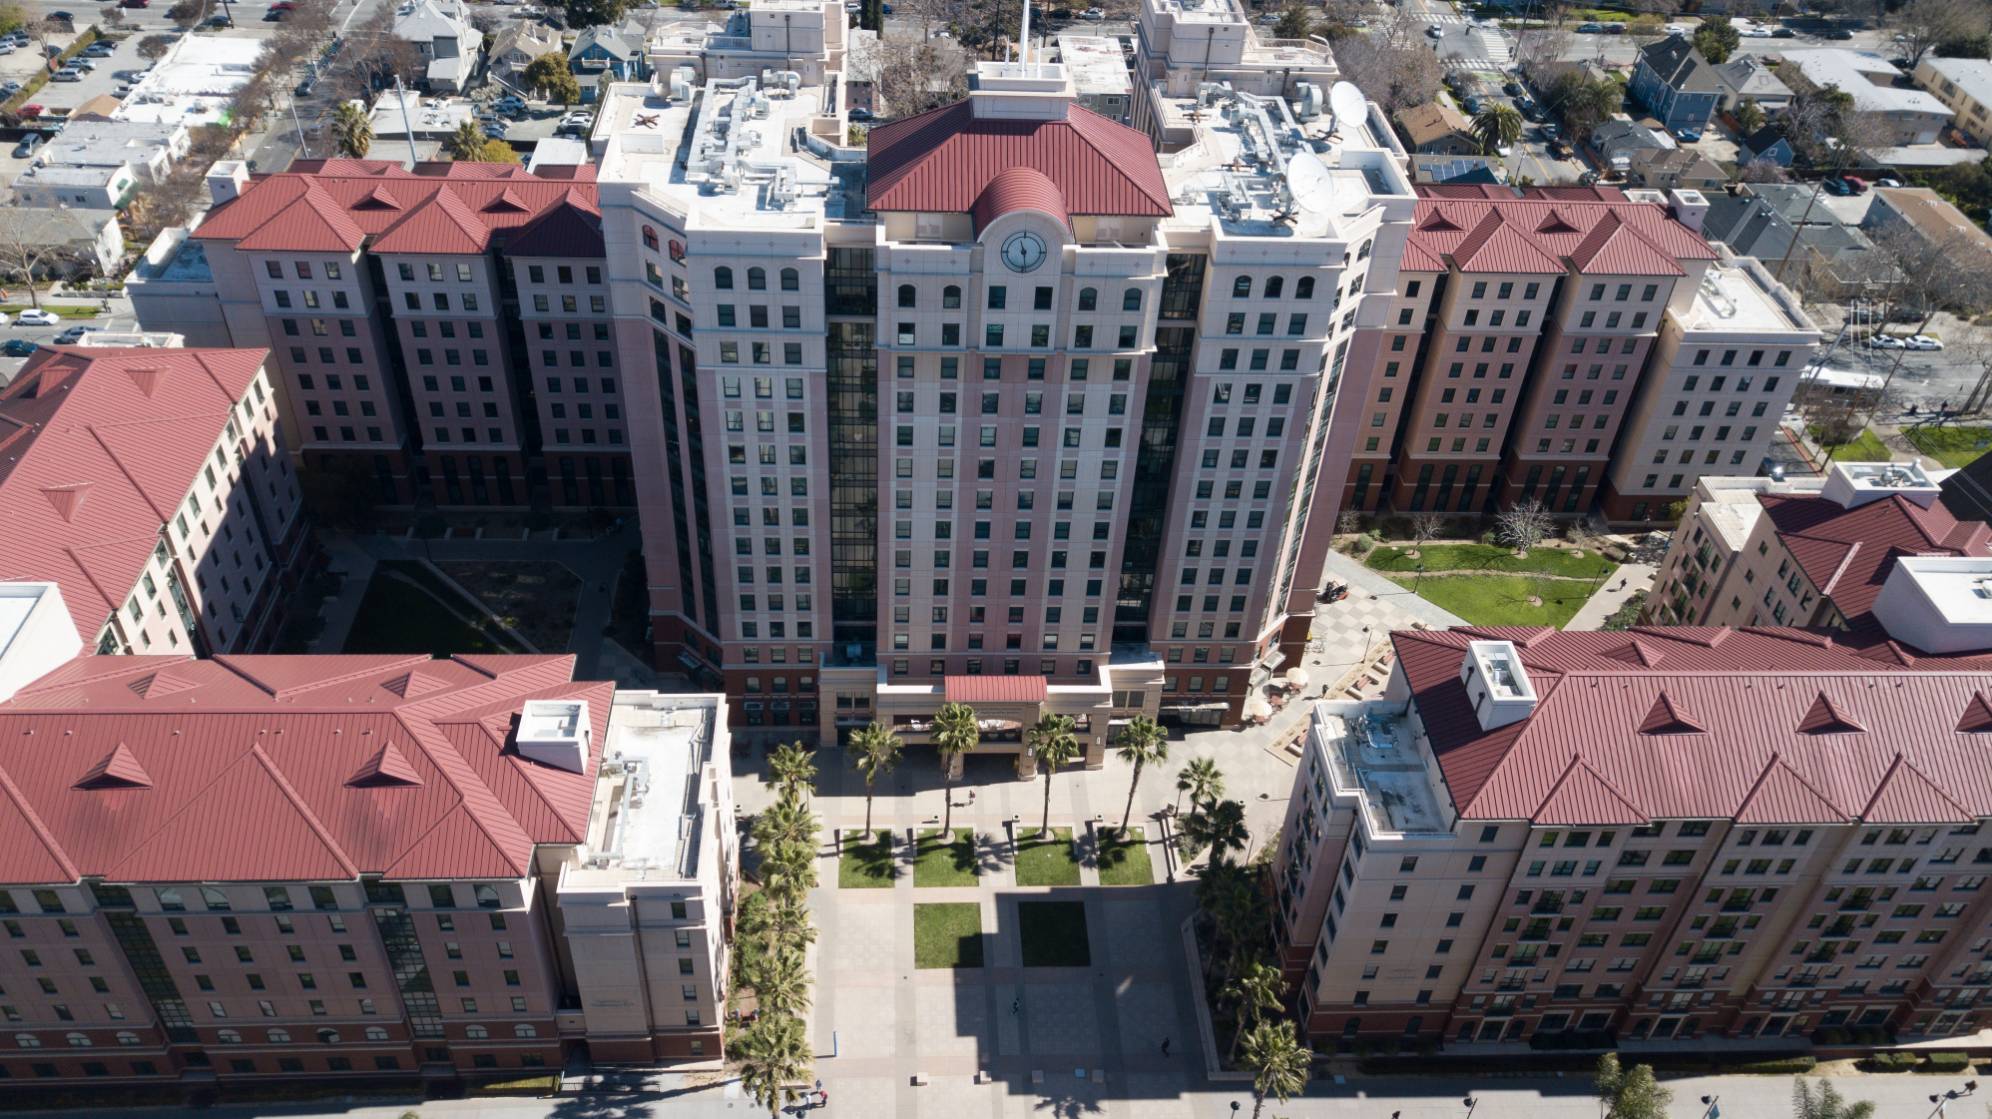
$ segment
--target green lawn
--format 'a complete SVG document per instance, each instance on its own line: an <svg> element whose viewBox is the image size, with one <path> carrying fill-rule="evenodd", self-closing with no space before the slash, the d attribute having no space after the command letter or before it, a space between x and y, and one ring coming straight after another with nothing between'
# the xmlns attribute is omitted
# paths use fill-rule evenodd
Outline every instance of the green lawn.
<svg viewBox="0 0 1992 1119"><path fill-rule="evenodd" d="M1561 628L1589 597L1595 582L1591 580L1537 579L1525 576L1501 575L1473 576L1425 576L1421 581L1393 573L1392 580L1409 589L1416 583L1419 595L1465 619L1469 624L1485 626L1548 626ZM1541 606L1528 605L1527 597L1539 594L1545 599Z"/></svg>
<svg viewBox="0 0 1992 1119"><path fill-rule="evenodd" d="M48 303L42 305L40 309L48 311L63 319L87 319L99 317L102 312L100 304L77 305L73 304ZM31 309L31 305L26 303L0 304L0 314L17 315L22 311Z"/></svg>
<svg viewBox="0 0 1992 1119"><path fill-rule="evenodd" d="M960 903L923 903L914 905L915 967L921 969L979 968L984 965L979 902Z"/></svg>
<svg viewBox="0 0 1992 1119"><path fill-rule="evenodd" d="M1098 833L1101 837L1097 861L1100 883L1105 886L1149 885L1153 883L1153 870L1143 830L1139 828L1130 828L1125 838L1116 830L1103 830Z"/></svg>
<svg viewBox="0 0 1992 1119"><path fill-rule="evenodd" d="M434 656L468 653L510 652L509 648L485 630L465 624L428 591L391 575L385 565L371 580L342 651L346 653L424 653ZM457 609L470 615L476 608L466 605Z"/></svg>
<svg viewBox="0 0 1992 1119"><path fill-rule="evenodd" d="M970 828L954 829L954 839L950 843L939 829L929 829L920 834L914 868L914 886L919 887L945 887L974 886L977 882L977 862L974 833Z"/></svg>
<svg viewBox="0 0 1992 1119"><path fill-rule="evenodd" d="M1940 461L1945 467L1960 468L1969 464L1992 447L1992 427L1978 426L1952 426L1938 427L1918 426L1904 431L1905 437L1921 452Z"/></svg>
<svg viewBox="0 0 1992 1119"><path fill-rule="evenodd" d="M1427 544L1418 549L1420 556L1415 559L1405 556L1403 547L1378 547L1365 560L1367 567L1388 573L1413 573L1422 561L1427 572L1454 570L1497 572L1527 572L1563 575L1588 579L1597 576L1600 565L1608 563L1593 551L1579 557L1566 550L1546 547L1533 548L1525 558L1517 558L1510 548L1482 544Z"/></svg>
<svg viewBox="0 0 1992 1119"><path fill-rule="evenodd" d="M843 888L867 888L890 887L899 873L888 832L880 831L871 841L846 840L839 862L839 885Z"/></svg>
<svg viewBox="0 0 1992 1119"><path fill-rule="evenodd" d="M1893 456L1871 429L1864 428L1858 437L1852 441L1830 449L1830 458L1835 461L1868 462L1890 461ZM1815 427L1808 430L1816 443L1819 437L1819 430Z"/></svg>
<svg viewBox="0 0 1992 1119"><path fill-rule="evenodd" d="M1020 901L1018 911L1023 967L1084 967L1090 964L1087 927L1083 903L1063 901Z"/></svg>
<svg viewBox="0 0 1992 1119"><path fill-rule="evenodd" d="M1019 832L1016 856L1016 881L1019 886L1072 886L1080 884L1079 865L1072 852L1070 828L1054 828L1049 841L1043 840L1036 829L1026 832Z"/></svg>

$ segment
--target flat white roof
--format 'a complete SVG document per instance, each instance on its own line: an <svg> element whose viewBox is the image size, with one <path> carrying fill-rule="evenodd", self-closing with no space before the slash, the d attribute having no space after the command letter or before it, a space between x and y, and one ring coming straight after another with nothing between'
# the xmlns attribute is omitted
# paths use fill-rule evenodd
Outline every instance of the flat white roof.
<svg viewBox="0 0 1992 1119"><path fill-rule="evenodd" d="M191 126L216 122L226 112L231 96L251 79L264 46L263 39L208 35L183 35L138 82L113 115L115 120L175 123Z"/></svg>
<svg viewBox="0 0 1992 1119"><path fill-rule="evenodd" d="M1992 60L1940 57L1932 55L1924 62L1930 69L1959 88L1965 96L1981 105L1992 106Z"/></svg>
<svg viewBox="0 0 1992 1119"><path fill-rule="evenodd" d="M1992 626L1992 557L1903 557L1897 561L1896 570L1904 572L1922 589L1945 622L1953 625Z"/></svg>
<svg viewBox="0 0 1992 1119"><path fill-rule="evenodd" d="M613 784L601 851L590 852L603 868L614 867L660 877L691 877L697 868L679 866L698 808L693 794L700 763L716 712L710 697L686 697L683 704L618 701L612 707L599 781Z"/></svg>
<svg viewBox="0 0 1992 1119"><path fill-rule="evenodd" d="M1725 261L1711 265L1698 286L1694 301L1684 316L1683 327L1689 331L1746 331L1761 332L1794 331L1815 332L1816 328L1786 291L1782 300L1771 289L1776 283L1755 261L1744 263Z"/></svg>
<svg viewBox="0 0 1992 1119"><path fill-rule="evenodd" d="M1059 60L1071 77L1080 95L1131 94L1133 86L1127 62L1118 40L1098 36L1067 34L1057 37Z"/></svg>
<svg viewBox="0 0 1992 1119"><path fill-rule="evenodd" d="M1925 113L1951 117L1952 111L1932 94L1919 89L1899 88L1886 84L1902 77L1901 72L1878 54L1841 49L1815 49L1784 52L1785 60L1796 65L1809 81L1818 86L1833 85L1853 97L1856 109L1863 111Z"/></svg>

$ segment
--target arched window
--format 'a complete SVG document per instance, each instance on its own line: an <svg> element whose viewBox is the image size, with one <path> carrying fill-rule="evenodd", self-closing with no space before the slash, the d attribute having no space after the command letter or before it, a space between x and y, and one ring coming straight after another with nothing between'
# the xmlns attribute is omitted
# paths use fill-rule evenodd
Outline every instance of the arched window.
<svg viewBox="0 0 1992 1119"><path fill-rule="evenodd" d="M1090 287L1081 288L1078 295L1078 310L1083 312L1097 310L1097 289Z"/></svg>
<svg viewBox="0 0 1992 1119"><path fill-rule="evenodd" d="M322 1028L315 1033L320 1044L333 1045L340 1043L340 1035L336 1029Z"/></svg>
<svg viewBox="0 0 1992 1119"><path fill-rule="evenodd" d="M714 269L714 281L716 289L725 290L731 290L734 285L732 269L726 266L720 266Z"/></svg>
<svg viewBox="0 0 1992 1119"><path fill-rule="evenodd" d="M386 1041L389 1037L387 1029L379 1026L370 1026L365 1028L365 1039L369 1041Z"/></svg>
<svg viewBox="0 0 1992 1119"><path fill-rule="evenodd" d="M1252 282L1249 276L1241 275L1234 280L1232 293L1234 298L1248 298L1251 294Z"/></svg>
<svg viewBox="0 0 1992 1119"><path fill-rule="evenodd" d="M747 285L749 290L766 290L766 272L764 268L756 266L748 268L747 275Z"/></svg>
<svg viewBox="0 0 1992 1119"><path fill-rule="evenodd" d="M656 252L661 245L655 229L645 224L642 228L642 239L645 248Z"/></svg>
<svg viewBox="0 0 1992 1119"><path fill-rule="evenodd" d="M1295 299L1307 299L1313 297L1315 284L1314 278L1310 276L1304 276L1298 279L1296 286Z"/></svg>
<svg viewBox="0 0 1992 1119"><path fill-rule="evenodd" d="M1122 305L1123 311L1139 311L1142 304L1142 289L1130 287L1124 291Z"/></svg>
<svg viewBox="0 0 1992 1119"><path fill-rule="evenodd" d="M474 1040L479 1040L488 1039L489 1035L487 1027L477 1024L471 1024L466 1029L466 1038Z"/></svg>
<svg viewBox="0 0 1992 1119"><path fill-rule="evenodd" d="M222 890L212 887L201 887L201 893L204 905L208 910L226 912L232 908L228 897Z"/></svg>
<svg viewBox="0 0 1992 1119"><path fill-rule="evenodd" d="M502 901L496 888L488 884L479 884L474 887L474 897L477 907L483 909L494 909L501 908Z"/></svg>
<svg viewBox="0 0 1992 1119"><path fill-rule="evenodd" d="M168 912L179 912L184 911L184 902L181 892L174 888L160 888L155 892L158 902L162 910Z"/></svg>
<svg viewBox="0 0 1992 1119"><path fill-rule="evenodd" d="M290 1043L292 1039L288 1030L283 1028L269 1028L267 1032L267 1038L270 1043L279 1044L285 1044Z"/></svg>
<svg viewBox="0 0 1992 1119"><path fill-rule="evenodd" d="M141 1044L141 1038L137 1033L130 1031L119 1031L116 1035L117 1043L121 1046L137 1046Z"/></svg>
<svg viewBox="0 0 1992 1119"><path fill-rule="evenodd" d="M1277 276L1268 277L1264 287L1263 297L1269 300L1281 298L1283 291L1283 277Z"/></svg>
<svg viewBox="0 0 1992 1119"><path fill-rule="evenodd" d="M40 1039L34 1033L16 1033L15 1042L18 1048L27 1049L36 1049L41 1047Z"/></svg>
<svg viewBox="0 0 1992 1119"><path fill-rule="evenodd" d="M217 1031L218 1041L223 1044L233 1045L242 1043L242 1038L239 1031L232 1029L222 1029Z"/></svg>
<svg viewBox="0 0 1992 1119"><path fill-rule="evenodd" d="M524 1024L514 1026L515 1037L523 1039L533 1038L537 1038L537 1031L535 1026Z"/></svg>
<svg viewBox="0 0 1992 1119"><path fill-rule="evenodd" d="M961 305L962 292L960 287L955 285L948 285L943 289L942 300L942 309L959 309Z"/></svg>
<svg viewBox="0 0 1992 1119"><path fill-rule="evenodd" d="M77 1048L87 1048L93 1045L91 1038L86 1034L81 1032L68 1032L66 1036L66 1041L69 1046Z"/></svg>
<svg viewBox="0 0 1992 1119"><path fill-rule="evenodd" d="M1356 258L1358 261L1366 259L1370 254L1374 239L1367 241L1361 245Z"/></svg>
<svg viewBox="0 0 1992 1119"><path fill-rule="evenodd" d="M779 283L781 291L799 291L799 273L797 269L791 268L782 268L779 273Z"/></svg>
<svg viewBox="0 0 1992 1119"><path fill-rule="evenodd" d="M915 286L910 284L900 284L897 289L897 306L901 308L914 308L917 304L917 294Z"/></svg>

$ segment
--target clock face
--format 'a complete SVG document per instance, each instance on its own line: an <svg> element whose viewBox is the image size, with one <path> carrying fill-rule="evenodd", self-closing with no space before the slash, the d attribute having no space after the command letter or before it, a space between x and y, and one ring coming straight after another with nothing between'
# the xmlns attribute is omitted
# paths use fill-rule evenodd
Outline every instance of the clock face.
<svg viewBox="0 0 1992 1119"><path fill-rule="evenodd" d="M1034 270L1042 264L1047 255L1046 244L1037 234L1029 232L1018 232L1007 238L1001 248L1001 256L1005 264L1013 271L1026 273Z"/></svg>

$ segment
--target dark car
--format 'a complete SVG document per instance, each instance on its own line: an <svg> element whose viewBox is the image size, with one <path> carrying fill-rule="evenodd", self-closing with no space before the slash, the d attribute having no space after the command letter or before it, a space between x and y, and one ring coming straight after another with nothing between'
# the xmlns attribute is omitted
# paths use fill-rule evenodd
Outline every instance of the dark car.
<svg viewBox="0 0 1992 1119"><path fill-rule="evenodd" d="M1573 158L1574 153L1570 146L1560 140L1553 140L1547 146L1547 150L1552 157L1565 160Z"/></svg>
<svg viewBox="0 0 1992 1119"><path fill-rule="evenodd" d="M1793 29L1786 27L1778 27L1772 31L1771 37L1779 39L1784 39L1795 38L1797 33Z"/></svg>
<svg viewBox="0 0 1992 1119"><path fill-rule="evenodd" d="M217 14L209 17L200 24L201 28L214 29L232 28L234 24L227 15Z"/></svg>
<svg viewBox="0 0 1992 1119"><path fill-rule="evenodd" d="M73 24L74 20L73 14L67 11L62 10L50 11L46 18L50 21L68 23Z"/></svg>
<svg viewBox="0 0 1992 1119"><path fill-rule="evenodd" d="M40 348L37 344L24 339L10 338L0 348L0 353L13 357L21 357L30 356Z"/></svg>
<svg viewBox="0 0 1992 1119"><path fill-rule="evenodd" d="M1833 29L1822 33L1821 37L1830 40L1840 41L1851 40L1853 37L1853 32L1845 29Z"/></svg>
<svg viewBox="0 0 1992 1119"><path fill-rule="evenodd" d="M1523 92L1523 87L1517 82L1511 80L1503 84L1502 91L1512 97L1519 97Z"/></svg>
<svg viewBox="0 0 1992 1119"><path fill-rule="evenodd" d="M30 132L25 135L13 149L13 157L18 158L27 158L33 155L46 138L41 132Z"/></svg>

